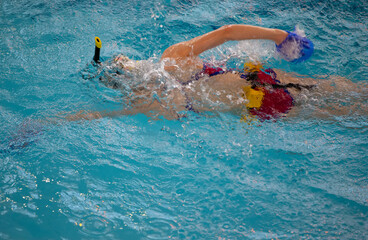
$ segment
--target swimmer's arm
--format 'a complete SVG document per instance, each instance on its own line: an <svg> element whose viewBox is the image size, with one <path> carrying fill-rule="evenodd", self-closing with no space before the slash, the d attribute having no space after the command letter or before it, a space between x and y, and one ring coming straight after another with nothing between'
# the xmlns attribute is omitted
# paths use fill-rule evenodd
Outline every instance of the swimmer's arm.
<svg viewBox="0 0 368 240"><path fill-rule="evenodd" d="M94 112L82 110L74 114L68 115L64 118L65 120L70 121L90 120L94 120L109 117L107 118L112 118L119 117L125 115L135 115L140 113L144 114L149 117L154 117L154 115L158 114L162 116L166 119L168 120L179 119L183 116L180 115L175 112L166 110L160 111L152 111L152 110L148 108L146 109L131 109L129 110L127 109L111 111L96 111Z"/></svg>
<svg viewBox="0 0 368 240"><path fill-rule="evenodd" d="M125 109L121 109L123 110L107 111L91 111L81 110L78 112L74 114L70 114L61 118L69 121L90 120L94 120L104 118L113 118L125 115L135 115L139 113L147 114L148 116L149 109L143 109L145 110L139 109L130 109L132 110Z"/></svg>
<svg viewBox="0 0 368 240"><path fill-rule="evenodd" d="M91 112L93 111L80 110L80 111L74 114L71 114L64 117L67 121L71 121L88 120L100 119L106 117L117 117L126 114L126 112L125 110L107 111L97 111Z"/></svg>
<svg viewBox="0 0 368 240"><path fill-rule="evenodd" d="M287 37L288 33L282 30L266 28L248 25L227 25L215 30L201 36L194 38L188 41L176 44L172 46L165 50L162 56L162 59L166 58L179 59L181 58L197 56L207 50L211 49L220 45L228 41L235 41L255 39L262 39L271 40L278 44L282 43L283 40Z"/></svg>

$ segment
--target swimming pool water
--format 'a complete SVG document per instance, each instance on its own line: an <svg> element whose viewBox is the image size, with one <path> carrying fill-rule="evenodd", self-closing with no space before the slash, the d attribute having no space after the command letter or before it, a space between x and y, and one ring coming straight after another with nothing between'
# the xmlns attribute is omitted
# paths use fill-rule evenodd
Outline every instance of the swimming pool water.
<svg viewBox="0 0 368 240"><path fill-rule="evenodd" d="M0 239L365 239L368 233L367 217L368 213L368 148L367 116L335 117L334 121L304 118L283 119L275 122L261 122L250 125L241 122L238 115L224 114L213 116L190 116L182 121L154 120L143 115L127 116L90 121L47 124L38 120L64 113L88 110L118 109L125 96L119 91L108 89L97 81L84 79L82 73L93 56L93 38L98 35L103 42L102 57L108 59L121 52L134 59L149 59L155 63L163 50L172 44L200 35L226 24L243 23L292 30L298 24L315 43L316 51L310 61L297 65L288 63L275 56L270 44L255 42L240 44L240 48L267 60L270 66L292 72L309 75L339 75L360 83L368 80L368 32L367 28L368 4L364 1L298 1L285 3L280 1L201 1L197 0L119 1L42 1L16 1L0 1L0 152ZM206 57L219 56L230 49L224 47L207 52ZM230 42L229 47L233 51L238 45Z"/></svg>

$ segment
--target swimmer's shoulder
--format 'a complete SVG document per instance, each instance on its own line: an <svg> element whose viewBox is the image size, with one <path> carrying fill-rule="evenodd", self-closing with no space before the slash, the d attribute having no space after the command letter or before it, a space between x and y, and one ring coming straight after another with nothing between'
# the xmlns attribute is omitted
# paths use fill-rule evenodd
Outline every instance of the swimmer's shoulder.
<svg viewBox="0 0 368 240"><path fill-rule="evenodd" d="M160 60L164 63L165 70L169 72L186 71L186 72L191 71L196 71L203 68L203 63L201 59L197 56L193 55L193 50L189 42L181 42L167 48L163 53Z"/></svg>
<svg viewBox="0 0 368 240"><path fill-rule="evenodd" d="M168 59L179 59L183 58L188 57L191 55L191 48L187 42L181 42L171 46L164 51L162 55L161 60Z"/></svg>

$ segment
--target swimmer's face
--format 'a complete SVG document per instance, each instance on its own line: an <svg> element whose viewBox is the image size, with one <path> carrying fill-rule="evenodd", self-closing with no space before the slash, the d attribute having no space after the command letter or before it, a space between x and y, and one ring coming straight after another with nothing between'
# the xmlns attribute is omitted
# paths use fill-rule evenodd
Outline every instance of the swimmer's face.
<svg viewBox="0 0 368 240"><path fill-rule="evenodd" d="M114 59L114 60L116 64L120 66L120 67L124 69L131 70L135 68L136 66L136 61L134 61L128 58L128 57L121 54Z"/></svg>

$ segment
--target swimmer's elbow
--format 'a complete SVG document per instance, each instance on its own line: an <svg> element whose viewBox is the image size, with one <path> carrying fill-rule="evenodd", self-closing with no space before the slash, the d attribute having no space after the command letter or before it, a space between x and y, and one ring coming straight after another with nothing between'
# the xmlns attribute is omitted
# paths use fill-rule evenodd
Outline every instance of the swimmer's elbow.
<svg viewBox="0 0 368 240"><path fill-rule="evenodd" d="M171 46L167 49L166 49L162 55L161 60L169 58L170 59L177 59L190 56L192 52L192 47L190 44L190 42L182 42Z"/></svg>

